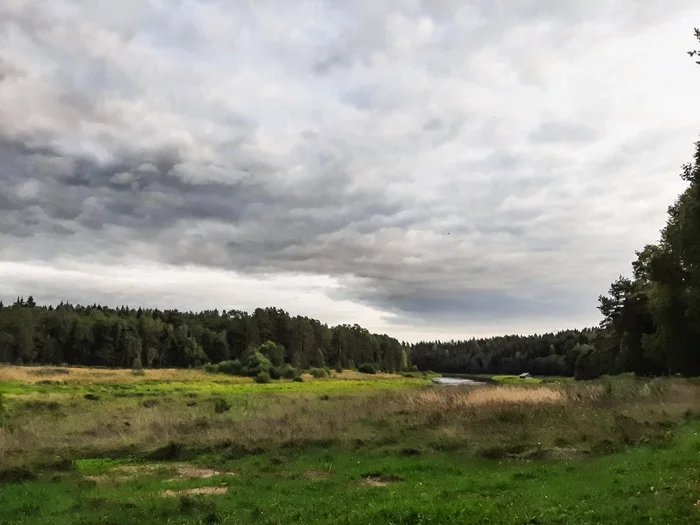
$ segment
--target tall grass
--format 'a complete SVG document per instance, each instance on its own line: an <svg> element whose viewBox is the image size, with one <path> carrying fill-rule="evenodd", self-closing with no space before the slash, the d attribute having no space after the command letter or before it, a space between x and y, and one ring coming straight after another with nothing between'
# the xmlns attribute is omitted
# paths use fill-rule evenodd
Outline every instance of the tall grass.
<svg viewBox="0 0 700 525"><path fill-rule="evenodd" d="M138 383L145 380L119 371L86 371L73 373L68 377L93 381L97 373L114 372L125 381L121 388L86 396L81 392L50 392L5 396L5 424L0 430L0 467L45 462L58 456L66 458L144 454L173 442L183 449L236 450L260 450L333 442L343 447L388 446L429 449L461 448L475 454L498 447L504 451L565 444L593 451L599 442L626 443L663 436L668 426L700 413L700 385L679 378L648 381L627 377L606 379L593 383L564 384L560 386L523 387L498 385L460 388L430 387L408 390L372 390L364 385L383 382L317 380L307 383L286 383L296 389L286 393L264 390L275 385L223 383L220 390L143 390ZM200 377L198 371L148 371L163 377ZM358 387L314 393L315 385ZM399 385L412 385L415 380L397 379ZM202 375L210 382L212 375Z"/></svg>

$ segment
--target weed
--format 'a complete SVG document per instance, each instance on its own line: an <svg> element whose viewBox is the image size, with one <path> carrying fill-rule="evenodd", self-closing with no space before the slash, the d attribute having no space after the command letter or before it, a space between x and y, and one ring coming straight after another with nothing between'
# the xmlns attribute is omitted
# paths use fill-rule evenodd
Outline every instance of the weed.
<svg viewBox="0 0 700 525"><path fill-rule="evenodd" d="M226 399L222 398L216 398L214 402L214 412L217 414L221 414L227 412L231 409L231 405Z"/></svg>
<svg viewBox="0 0 700 525"><path fill-rule="evenodd" d="M33 480L37 477L35 473L27 469L19 467L14 467L3 470L0 470L0 483L20 483L29 480Z"/></svg>
<svg viewBox="0 0 700 525"><path fill-rule="evenodd" d="M29 369L28 374L36 376L47 376L62 375L66 375L70 374L70 370L65 368L40 368L36 369L30 370Z"/></svg>

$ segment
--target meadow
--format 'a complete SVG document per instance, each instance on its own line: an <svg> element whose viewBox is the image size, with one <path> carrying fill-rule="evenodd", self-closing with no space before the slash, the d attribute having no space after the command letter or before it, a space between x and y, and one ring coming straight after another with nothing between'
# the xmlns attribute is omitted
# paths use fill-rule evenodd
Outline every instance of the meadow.
<svg viewBox="0 0 700 525"><path fill-rule="evenodd" d="M566 380L517 382L511 378L497 377L492 384L472 387L435 387L427 376L371 375L345 371L320 380L305 374L301 380L256 384L251 379L195 370L121 370L0 366L0 523L72 524L77 523L329 523L378 524L501 523L505 524L696 523L700 520L700 381L680 378L643 379L628 375L583 382Z"/></svg>

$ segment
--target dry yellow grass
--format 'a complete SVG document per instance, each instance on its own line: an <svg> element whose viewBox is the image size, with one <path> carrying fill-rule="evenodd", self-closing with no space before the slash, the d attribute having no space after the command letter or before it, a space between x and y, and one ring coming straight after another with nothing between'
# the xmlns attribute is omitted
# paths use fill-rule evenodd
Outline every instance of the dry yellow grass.
<svg viewBox="0 0 700 525"><path fill-rule="evenodd" d="M143 375L135 375L131 369L105 369L58 367L33 367L0 365L0 381L12 381L34 383L48 379L64 383L87 384L135 384L147 382L192 382L211 381L237 383L252 383L252 378L232 376L221 374L209 374L201 370L175 369L145 369Z"/></svg>
<svg viewBox="0 0 700 525"><path fill-rule="evenodd" d="M535 388L527 388L505 386L485 387L467 389L440 390L435 389L418 393L408 398L409 404L417 410L443 410L447 411L454 410L480 408L484 410L506 406L531 406L565 404L568 400L562 391L547 387Z"/></svg>

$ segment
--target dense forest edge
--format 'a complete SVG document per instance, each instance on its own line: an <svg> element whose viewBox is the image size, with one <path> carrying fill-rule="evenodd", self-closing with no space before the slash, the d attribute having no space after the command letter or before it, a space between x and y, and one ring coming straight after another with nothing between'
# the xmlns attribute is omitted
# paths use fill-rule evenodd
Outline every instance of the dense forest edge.
<svg viewBox="0 0 700 525"><path fill-rule="evenodd" d="M114 367L194 367L211 363L210 371L256 376L263 380L294 376L301 370L313 368L319 370L356 368L371 373L375 371L398 372L418 369L449 373L566 375L582 379L627 372L643 375L700 375L700 140L691 162L682 166L681 177L689 185L668 209L668 218L658 243L648 245L636 253L631 277L620 276L599 299L599 309L603 317L599 327L528 336L505 336L463 341L403 343L385 334L374 334L357 325L328 326L317 320L289 314L278 308L258 308L251 314L239 310L191 312L139 308L71 305L38 306L33 297L19 298L11 305L0 304L0 362L22 364L59 364ZM691 57L700 57L700 51L688 51ZM700 42L700 30L695 29L695 36Z"/></svg>

